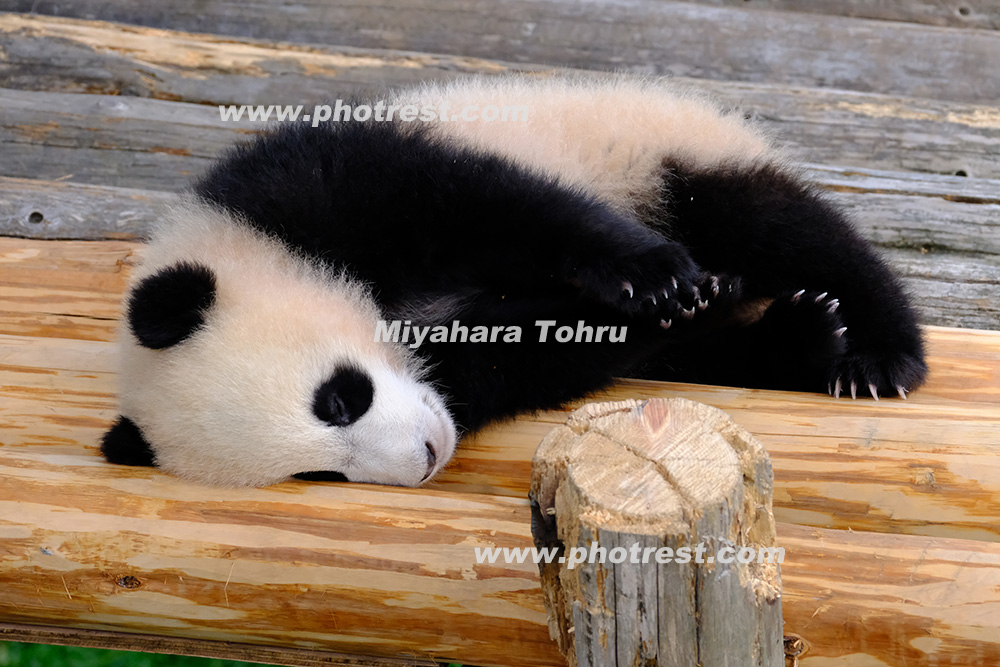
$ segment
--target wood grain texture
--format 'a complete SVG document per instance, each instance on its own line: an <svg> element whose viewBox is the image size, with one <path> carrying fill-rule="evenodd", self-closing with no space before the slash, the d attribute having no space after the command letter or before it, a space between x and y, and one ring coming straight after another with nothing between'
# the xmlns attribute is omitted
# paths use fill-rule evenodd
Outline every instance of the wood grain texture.
<svg viewBox="0 0 1000 667"><path fill-rule="evenodd" d="M847 168L816 168L807 171L857 222L862 232L880 246L915 297L925 323L970 328L1000 329L1000 304L994 296L1000 287L1000 203L987 193L992 186L1000 193L1000 182L952 177L934 177ZM0 177L0 234L46 239L125 239L147 237L169 197L156 191ZM35 256L49 254L48 243L2 241L5 251L11 253L7 267L14 271L5 283L17 283L21 300L27 292L61 284L57 275L54 284L46 283L48 276L21 276L15 272L28 267ZM53 322L30 317L18 332L30 334ZM62 309L55 312L75 318L92 314L87 310ZM92 326L93 322L72 319L66 322ZM101 339L98 328L86 337ZM107 322L104 331L111 332L114 323ZM19 256L26 260L25 264L14 263ZM8 332L16 321L12 319L7 322ZM64 331L58 335L81 337ZM7 311L24 312L19 307ZM27 256L20 251L30 247Z"/></svg>
<svg viewBox="0 0 1000 667"><path fill-rule="evenodd" d="M1000 37L995 30L954 29L905 23L800 13L713 6L664 0L611 0L581 3L571 0L385 0L377 2L262 0L235 5L225 0L182 0L165 6L120 0L80 0L70 4L49 0L7 0L8 10L114 21L155 27L299 42L410 50L593 69L624 69L628 71L726 80L767 81L798 86L824 87L991 104L1000 98L1000 79L981 76L983 64L1000 61Z"/></svg>
<svg viewBox="0 0 1000 667"><path fill-rule="evenodd" d="M137 240L147 237L150 230L162 214L164 206L175 199L175 195L166 192L81 184L70 181L58 181L0 177L0 235L42 239L111 240Z"/></svg>
<svg viewBox="0 0 1000 667"><path fill-rule="evenodd" d="M853 401L826 396L629 380L593 396L591 400L622 400L630 398L685 397L719 407L763 442L772 456L776 476L775 513L778 519L812 526L1000 541L1000 407L1000 333L930 328L929 333L931 380L907 400ZM114 348L107 342L2 335L0 347L0 442L36 457L60 452L97 461L99 439L117 414ZM439 490L526 497L532 452L550 429L565 422L567 411L547 411L487 429L463 442L454 460L432 486Z"/></svg>
<svg viewBox="0 0 1000 667"><path fill-rule="evenodd" d="M548 638L534 564L476 564L474 547L529 545L525 500L426 491L405 493L384 487L301 484L235 493L181 484L156 474L143 476L54 452L37 461L6 445L0 447L5 483L0 491L0 581L0 616L4 621L148 633L186 638L330 650L348 653L429 660L436 658L503 665L557 665L558 654Z"/></svg>
<svg viewBox="0 0 1000 667"><path fill-rule="evenodd" d="M334 652L229 642L221 642L115 631L104 631L75 628L64 628L0 622L0 641L24 642L168 654L253 662L296 667L323 667L332 665L350 667L440 667L440 663L430 660L379 658L339 654Z"/></svg>
<svg viewBox="0 0 1000 667"><path fill-rule="evenodd" d="M528 500L451 492L295 482L256 490L221 490L190 485L152 470L109 466L81 446L52 442L38 449L10 444L6 432L0 437L0 537L0 621L101 630L423 659L432 658L520 667L564 664L549 637L535 564L475 565L475 546L530 547ZM879 664L929 667L944 664L972 667L997 663L1000 653L995 627L1000 600L1000 544L934 537L840 532L778 523L779 544L785 549L783 568L786 630L802 635L810 645L806 658L844 658L843 664Z"/></svg>
<svg viewBox="0 0 1000 667"><path fill-rule="evenodd" d="M780 667L784 664L779 564L767 554L777 555L772 499L773 480L770 462L762 444L718 409L681 398L587 404L571 414L565 425L551 430L533 455L531 484L532 534L538 549L561 544L567 553L566 561L540 564L540 579L551 633L571 667L616 665ZM750 553L750 561L726 560L724 549ZM606 558L584 558L605 548ZM690 549L687 561L680 553Z"/></svg>
<svg viewBox="0 0 1000 667"><path fill-rule="evenodd" d="M183 189L225 149L239 139L262 129L246 121L221 123L217 108L212 107L115 96L29 92L6 90L0 98L0 144L5 155L2 176L61 180L104 185L174 191Z"/></svg>
<svg viewBox="0 0 1000 667"><path fill-rule="evenodd" d="M910 22L939 26L990 29L1000 29L1000 5L991 0L907 0L903 2L879 0L694 0L700 4L758 9L806 12L828 15Z"/></svg>
<svg viewBox="0 0 1000 667"><path fill-rule="evenodd" d="M0 237L0 327L4 333L92 340L109 340L113 337L121 312L121 302L131 265L136 261L138 244L119 241L94 242L80 241L32 241Z"/></svg>
<svg viewBox="0 0 1000 667"><path fill-rule="evenodd" d="M516 71L544 75L557 71L550 67L408 52L264 42L98 22L12 14L0 16L0 87L37 91L98 93L208 104L315 104L368 91L427 80L450 80L465 74L502 74ZM971 176L1000 179L1000 114L995 107L767 84L677 78L677 83L702 90L757 118L787 146L792 157L809 162L951 174L960 171Z"/></svg>
<svg viewBox="0 0 1000 667"><path fill-rule="evenodd" d="M294 482L262 490L228 491L189 485L152 470L107 466L97 452L98 439L115 415L114 352L108 342L2 335L0 339L0 608L1 621L253 643L423 659L429 657L501 664L560 664L548 636L534 564L475 566L471 552L475 545L530 546L526 494L532 452L547 432L566 419L566 411L547 412L491 429L463 443L459 455L432 489L417 491ZM825 396L629 381L596 397L601 400L682 396L723 407L768 448L775 466L775 518L806 526L778 525L779 544L787 550L783 566L786 631L801 634L810 646L800 665L829 667L828 658L846 665L987 665L1000 660L994 624L1000 601L1000 463L1000 333L929 329L931 380L908 401L838 401ZM92 282L113 308L136 246L126 242L36 242L2 239L0 281L29 259L38 283L60 280L71 295L74 281ZM48 306L41 289L18 296L21 308ZM38 323L38 334L53 333Z"/></svg>

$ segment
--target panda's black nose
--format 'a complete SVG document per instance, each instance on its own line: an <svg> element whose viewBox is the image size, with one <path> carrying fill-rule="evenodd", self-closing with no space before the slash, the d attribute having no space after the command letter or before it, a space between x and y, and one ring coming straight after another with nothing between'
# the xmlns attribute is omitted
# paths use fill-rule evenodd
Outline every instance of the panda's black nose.
<svg viewBox="0 0 1000 667"><path fill-rule="evenodd" d="M437 461L436 451L430 442L426 442L425 445L427 465L426 473L421 481L422 482L426 481L434 471Z"/></svg>
<svg viewBox="0 0 1000 667"><path fill-rule="evenodd" d="M364 415L371 406L374 395L374 387L369 374L354 367L343 367L335 371L331 377L318 387L314 396L313 411L318 418L332 426L342 427L352 424Z"/></svg>

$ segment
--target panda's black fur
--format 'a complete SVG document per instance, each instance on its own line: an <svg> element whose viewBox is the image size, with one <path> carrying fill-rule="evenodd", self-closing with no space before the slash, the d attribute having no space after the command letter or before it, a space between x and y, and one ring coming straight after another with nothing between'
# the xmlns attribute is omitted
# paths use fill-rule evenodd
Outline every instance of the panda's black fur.
<svg viewBox="0 0 1000 667"><path fill-rule="evenodd" d="M923 383L926 374L920 333L913 310L896 277L830 201L779 160L725 161L706 166L680 156L664 154L653 176L659 196L629 210L533 166L412 124L348 121L320 125L288 124L230 152L194 186L195 196L318 265L345 272L367 286L384 319L406 319L414 325L519 326L526 332L520 343L425 343L417 350L461 432L526 411L557 406L609 384L617 376L792 390L901 395ZM148 339L173 345L198 336L204 312L211 312L210 269L194 263L180 263L140 282L130 295L128 318L133 335L148 348ZM626 343L539 343L533 334L537 320L556 320L559 325L628 326ZM106 439L105 452L111 460L129 463L128 442L153 452L127 414ZM189 297L144 298L158 280L174 287L193 284Z"/></svg>

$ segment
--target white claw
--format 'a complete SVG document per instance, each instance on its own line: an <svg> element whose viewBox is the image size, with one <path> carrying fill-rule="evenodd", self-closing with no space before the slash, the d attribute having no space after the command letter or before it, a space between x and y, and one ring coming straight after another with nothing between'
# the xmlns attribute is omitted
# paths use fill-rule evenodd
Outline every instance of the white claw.
<svg viewBox="0 0 1000 667"><path fill-rule="evenodd" d="M834 337L835 337L839 338L843 336L847 329L847 327L841 327L833 332Z"/></svg>
<svg viewBox="0 0 1000 667"><path fill-rule="evenodd" d="M857 385L856 381L852 381L851 384L851 395L852 399L856 400L857 395L856 394L857 389Z"/></svg>
<svg viewBox="0 0 1000 667"><path fill-rule="evenodd" d="M792 304L797 304L801 297L805 292L804 288L795 293L791 298Z"/></svg>
<svg viewBox="0 0 1000 667"><path fill-rule="evenodd" d="M709 303L705 300L699 300L697 303L697 308L700 310L704 310L708 307Z"/></svg>
<svg viewBox="0 0 1000 667"><path fill-rule="evenodd" d="M661 319L659 324L661 328L665 330L669 329L672 325L672 319L670 320L665 320Z"/></svg>
<svg viewBox="0 0 1000 667"><path fill-rule="evenodd" d="M839 299L835 299L830 301L827 308L828 312L832 314L838 309L839 305Z"/></svg>
<svg viewBox="0 0 1000 667"><path fill-rule="evenodd" d="M896 386L897 390L900 397L904 400L908 399L907 398L906 394L906 390L901 386Z"/></svg>
<svg viewBox="0 0 1000 667"><path fill-rule="evenodd" d="M830 382L828 382L828 394L832 395L833 394L832 383Z"/></svg>
<svg viewBox="0 0 1000 667"><path fill-rule="evenodd" d="M650 298L654 307L657 303L656 296L654 295L650 295Z"/></svg>
<svg viewBox="0 0 1000 667"><path fill-rule="evenodd" d="M695 308L693 307L689 309L682 309L681 312L682 316L686 319L692 319L695 313Z"/></svg>
<svg viewBox="0 0 1000 667"><path fill-rule="evenodd" d="M868 387L870 392L872 395L875 401L879 401L879 397L878 395L876 386L872 383L869 383Z"/></svg>
<svg viewBox="0 0 1000 667"><path fill-rule="evenodd" d="M839 399L841 393L842 387L841 377L838 377L835 382L834 397Z"/></svg>
<svg viewBox="0 0 1000 667"><path fill-rule="evenodd" d="M823 292L815 298L814 303L818 303L827 297L828 293L829 292Z"/></svg>
<svg viewBox="0 0 1000 667"><path fill-rule="evenodd" d="M711 281L713 296L717 297L719 293L720 289L720 283L718 277L712 275Z"/></svg>
<svg viewBox="0 0 1000 667"><path fill-rule="evenodd" d="M676 279L676 277L672 276L671 278L671 282L674 289L678 289L678 283Z"/></svg>
<svg viewBox="0 0 1000 667"><path fill-rule="evenodd" d="M669 301L670 297L669 298L669 293L667 289L664 289L663 292L663 296L665 300Z"/></svg>
<svg viewBox="0 0 1000 667"><path fill-rule="evenodd" d="M633 287L630 282L626 281L622 283L622 291L628 293L629 298L633 298L634 292Z"/></svg>

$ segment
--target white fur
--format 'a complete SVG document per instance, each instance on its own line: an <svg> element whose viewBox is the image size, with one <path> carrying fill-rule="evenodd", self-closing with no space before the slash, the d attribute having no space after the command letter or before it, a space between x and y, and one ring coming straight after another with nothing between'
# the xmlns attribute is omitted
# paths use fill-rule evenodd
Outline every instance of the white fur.
<svg viewBox="0 0 1000 667"><path fill-rule="evenodd" d="M747 165L764 160L775 161L777 154L764 134L738 114L724 114L719 106L694 91L682 89L662 79L557 77L509 77L462 79L452 83L433 84L400 93L394 103L441 106L446 101L451 114L471 105L477 108L523 106L528 109L528 121L434 121L432 126L437 135L508 157L519 164L558 178L565 185L575 186L627 211L655 204L662 195L660 173L664 156L696 169L727 165Z"/></svg>
<svg viewBox="0 0 1000 667"><path fill-rule="evenodd" d="M181 344L166 350L150 350L139 345L126 326L122 329L121 413L135 421L156 451L157 466L179 476L216 485L268 485L300 472L335 469L354 481L404 485L419 485L426 472L426 441L434 444L440 468L451 458L456 442L455 429L437 392L419 380L419 369L402 348L374 342L378 311L367 294L352 281L322 271L220 211L190 201L173 209L134 277L135 281L180 261L201 263L215 272L217 293L203 328ZM332 427L318 420L311 411L315 391L342 363L353 363L369 373L376 388L372 405L358 421L346 427Z"/></svg>

